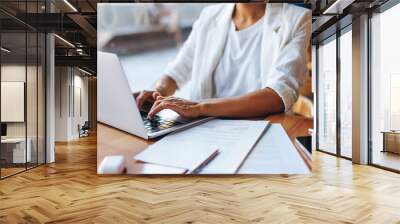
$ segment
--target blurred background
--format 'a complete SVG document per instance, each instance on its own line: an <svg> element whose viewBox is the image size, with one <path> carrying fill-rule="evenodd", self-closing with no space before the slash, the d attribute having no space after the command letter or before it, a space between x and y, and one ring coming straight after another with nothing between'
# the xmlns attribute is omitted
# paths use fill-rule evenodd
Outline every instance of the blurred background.
<svg viewBox="0 0 400 224"><path fill-rule="evenodd" d="M145 89L151 88L154 83L162 74L167 64L173 60L177 54L182 44L187 38L191 31L193 24L199 16L203 8L211 4L205 4L149 3L143 3L129 4L114 3L110 4L98 4L98 50L102 51L115 53L119 55L124 69L133 92ZM177 93L178 96L187 97L190 83Z"/></svg>

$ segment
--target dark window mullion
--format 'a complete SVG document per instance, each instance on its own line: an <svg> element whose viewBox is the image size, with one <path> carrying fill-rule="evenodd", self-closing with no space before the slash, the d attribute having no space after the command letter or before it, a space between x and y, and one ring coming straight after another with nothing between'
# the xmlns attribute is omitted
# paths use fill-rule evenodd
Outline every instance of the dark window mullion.
<svg viewBox="0 0 400 224"><path fill-rule="evenodd" d="M368 138L367 136L368 146L367 144L368 152L368 157L367 155L368 164L372 164L373 166L373 161L372 128L372 93L373 89L372 88L372 38L372 21L371 23L373 13L370 10L368 13L368 17L367 24L368 22L367 39L368 50L367 57L367 65L368 63L367 76L368 93L367 100L367 110L368 108L367 117L368 121L367 128L367 132Z"/></svg>
<svg viewBox="0 0 400 224"><path fill-rule="evenodd" d="M26 23L25 28L25 86L24 91L25 91L24 95L25 100L24 101L24 110L25 130L25 170L27 170L27 157L28 159L27 152L28 147L27 136L27 123L28 125L27 116L27 84L28 62L28 27ZM25 2L25 21L27 21L27 0Z"/></svg>
<svg viewBox="0 0 400 224"><path fill-rule="evenodd" d="M316 70L315 72L316 78L315 76L316 84L315 82L316 87L315 91L316 101L316 112L315 116L316 122L315 121L316 128L315 126L316 142L316 149L319 149L319 52L318 54L319 48L319 44L317 44L315 50L315 55L316 67L315 65Z"/></svg>
<svg viewBox="0 0 400 224"><path fill-rule="evenodd" d="M341 55L340 48L340 40L341 32L338 26L336 34L336 152L337 156L341 157L341 103L341 91L340 87L341 81L341 74L340 53Z"/></svg>
<svg viewBox="0 0 400 224"><path fill-rule="evenodd" d="M37 58L36 65L36 166L40 165L39 164L39 34L40 33L36 32L36 60ZM39 13L39 1L37 0L36 3L36 13Z"/></svg>

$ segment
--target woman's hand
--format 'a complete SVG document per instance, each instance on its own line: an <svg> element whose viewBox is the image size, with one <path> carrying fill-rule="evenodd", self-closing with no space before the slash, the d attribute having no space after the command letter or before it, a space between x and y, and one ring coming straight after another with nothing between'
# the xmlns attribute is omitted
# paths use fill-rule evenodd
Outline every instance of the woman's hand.
<svg viewBox="0 0 400 224"><path fill-rule="evenodd" d="M193 118L202 116L219 117L245 118L250 117L264 117L270 114L275 113L284 112L285 108L283 100L275 91L270 88L265 88L241 96L228 98L210 99L201 102L201 103L189 101L184 99L173 97L166 97L158 96L148 115L151 119L156 114L164 109L171 109L184 117Z"/></svg>
<svg viewBox="0 0 400 224"><path fill-rule="evenodd" d="M157 98L159 96L169 96L174 94L177 89L177 85L174 79L167 75L163 75L156 83L154 89L155 90L145 90L135 93L134 92L135 99L136 97L136 102L139 108L140 109L141 109L144 103L147 102L153 103Z"/></svg>
<svg viewBox="0 0 400 224"><path fill-rule="evenodd" d="M148 102L152 103L155 102L158 96L161 96L161 94L157 91L144 90L136 93L134 93L134 94L138 108L141 109L144 103L144 102Z"/></svg>
<svg viewBox="0 0 400 224"><path fill-rule="evenodd" d="M166 109L170 109L174 111L183 117L190 118L196 118L200 116L201 116L201 114L200 110L201 104L196 102L194 102L187 100L171 96L170 97L166 97L158 96L151 109L149 113L148 114L148 118L152 119L156 114L162 110Z"/></svg>

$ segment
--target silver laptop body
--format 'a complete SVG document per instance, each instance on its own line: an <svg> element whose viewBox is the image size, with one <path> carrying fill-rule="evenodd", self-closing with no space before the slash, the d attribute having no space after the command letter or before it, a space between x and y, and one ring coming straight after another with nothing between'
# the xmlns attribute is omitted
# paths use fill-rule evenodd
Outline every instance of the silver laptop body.
<svg viewBox="0 0 400 224"><path fill-rule="evenodd" d="M212 119L213 118L205 118L194 120L185 119L174 113L166 111L159 113L159 118L164 120L171 121L179 124L160 130L151 130L146 126L135 100L128 81L119 59L117 55L112 53L107 53L98 51L97 60L98 75L97 79L98 121L105 124L145 139L151 139L175 131L190 127Z"/></svg>

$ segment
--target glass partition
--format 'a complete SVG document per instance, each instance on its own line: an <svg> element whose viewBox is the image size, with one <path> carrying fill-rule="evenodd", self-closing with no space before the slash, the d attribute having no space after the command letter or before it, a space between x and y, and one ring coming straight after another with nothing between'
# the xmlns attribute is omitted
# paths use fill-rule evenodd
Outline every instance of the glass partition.
<svg viewBox="0 0 400 224"><path fill-rule="evenodd" d="M352 36L351 27L348 27L349 31L344 33L340 37L340 155L349 158L353 157L352 156Z"/></svg>
<svg viewBox="0 0 400 224"><path fill-rule="evenodd" d="M27 164L28 168L32 167L37 165L38 153L37 154L38 144L37 138L38 126L37 124L38 120L37 108L38 102L37 103L38 93L37 83L38 76L38 47L37 49L38 36L36 32L27 32L27 69L26 82L27 96L26 100L27 126L27 150L30 151L30 155L31 159Z"/></svg>
<svg viewBox="0 0 400 224"><path fill-rule="evenodd" d="M371 106L370 117L371 124L370 134L372 145L370 156L372 164L395 170L400 171L400 102L399 98L400 94L400 65L399 60L400 44L399 40L400 36L397 27L400 20L400 4L399 4L381 13L373 15L371 19L372 49L371 57L372 61L371 65L372 69L371 76L371 95L370 102Z"/></svg>
<svg viewBox="0 0 400 224"><path fill-rule="evenodd" d="M2 55L1 60L1 104L0 108L1 112L1 118L2 134L1 141L2 177L8 176L22 171L26 169L26 162L30 162L31 156L29 148L29 144L26 137L27 132L26 117L26 77L27 71L26 60L27 56L26 47L26 33L24 32L11 32L7 33L3 32L1 36Z"/></svg>
<svg viewBox="0 0 400 224"><path fill-rule="evenodd" d="M0 179L29 169L45 162L45 62L46 56L45 47L46 41L43 33L13 17L12 14L6 14L0 11L0 45L1 49L0 66L0 81L1 103L0 107L1 133L0 156ZM21 16L23 12L33 13L42 12L44 1L31 1L26 5L27 1L21 1L16 4L8 2L0 2L0 7L14 8Z"/></svg>
<svg viewBox="0 0 400 224"><path fill-rule="evenodd" d="M45 123L46 125L45 116L45 109L46 89L45 91L46 86L45 82L46 80L45 76L46 54L46 47L45 49L46 41L45 34L41 33L38 33L38 63L37 68L38 72L37 77L37 161L39 165L45 163L46 158L46 154L45 147L46 149L45 138Z"/></svg>
<svg viewBox="0 0 400 224"><path fill-rule="evenodd" d="M320 44L317 51L318 57L318 64L317 68L318 80L318 89L317 93L318 101L318 143L317 148L322 151L336 154L336 135L337 131L336 124L336 79L337 75L336 68L336 40L334 36L324 43Z"/></svg>
<svg viewBox="0 0 400 224"><path fill-rule="evenodd" d="M27 114L27 139L28 145L26 150L31 151L31 160L27 164L28 169L37 166L38 162L38 140L37 136L38 128L38 115L37 111L38 103L38 90L37 86L38 68L38 43L39 39L38 34L34 29L27 27L27 93L26 106ZM28 13L37 13L39 6L37 1L27 1L26 3L27 5L24 11ZM31 22L37 23L39 18L35 16L30 20L37 20Z"/></svg>

